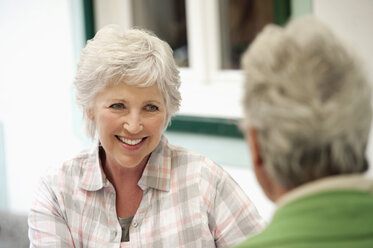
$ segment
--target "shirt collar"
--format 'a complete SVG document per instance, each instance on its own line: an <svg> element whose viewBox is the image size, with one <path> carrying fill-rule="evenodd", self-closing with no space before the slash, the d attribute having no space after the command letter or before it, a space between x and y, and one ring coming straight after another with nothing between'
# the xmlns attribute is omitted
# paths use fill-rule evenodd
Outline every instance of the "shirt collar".
<svg viewBox="0 0 373 248"><path fill-rule="evenodd" d="M96 141L89 152L87 156L83 161L83 163L81 167L80 180L79 184L81 188L90 191L96 191L107 185L107 180L102 168L100 164L99 152L102 148L98 141Z"/></svg>
<svg viewBox="0 0 373 248"><path fill-rule="evenodd" d="M352 190L365 191L373 193L373 180L366 175L362 174L354 174L350 175L344 175L332 176L321 179L311 182L307 183L296 188L290 191L277 200L276 204L278 208L283 206L290 202L305 196L320 192L334 190Z"/></svg>
<svg viewBox="0 0 373 248"><path fill-rule="evenodd" d="M156 149L152 153L144 170L143 174L138 183L139 186L144 190L149 187L164 191L170 191L171 163L172 152L168 146L168 139L163 135Z"/></svg>
<svg viewBox="0 0 373 248"><path fill-rule="evenodd" d="M169 191L170 187L171 163L171 151L168 146L168 139L163 135L158 145L151 155L140 179L138 185L144 190L149 187L165 191ZM88 157L83 162L80 175L80 187L88 191L97 191L108 184L105 174L100 164L99 151L102 148L97 141L88 154Z"/></svg>

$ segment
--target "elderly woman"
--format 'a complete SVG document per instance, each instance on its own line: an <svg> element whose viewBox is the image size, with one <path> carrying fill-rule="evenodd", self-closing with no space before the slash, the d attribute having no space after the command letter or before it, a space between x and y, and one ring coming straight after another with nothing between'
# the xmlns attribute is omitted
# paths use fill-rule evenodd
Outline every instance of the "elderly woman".
<svg viewBox="0 0 373 248"><path fill-rule="evenodd" d="M181 97L179 91L180 80L178 71L172 56L172 50L167 44L148 32L139 30L121 31L119 27L110 25L99 31L82 52L75 81L77 103L82 107L86 127L89 137L98 139L93 148L63 163L62 167L48 173L41 180L29 217L29 235L33 247L216 247L225 247L237 244L261 229L262 221L251 201L234 181L223 169L207 158L179 147L170 145L162 134L169 122L172 115L178 110Z"/></svg>
<svg viewBox="0 0 373 248"><path fill-rule="evenodd" d="M284 28L272 25L265 27L245 54L242 60L246 77L244 102L245 120L242 125L252 152L254 168L257 179L268 198L277 203L278 207L271 222L263 232L248 240L238 247L263 248L274 247L278 248L353 247L373 247L373 181L366 178L363 174L369 167L365 155L372 115L371 100L371 89L361 69L361 65L347 48L333 34L328 28L313 17L305 17L291 22Z"/></svg>

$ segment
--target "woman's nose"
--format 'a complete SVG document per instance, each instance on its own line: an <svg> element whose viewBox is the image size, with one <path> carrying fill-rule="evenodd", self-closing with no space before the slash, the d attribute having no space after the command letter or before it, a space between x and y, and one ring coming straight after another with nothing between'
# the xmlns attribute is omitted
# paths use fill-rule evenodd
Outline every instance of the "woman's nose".
<svg viewBox="0 0 373 248"><path fill-rule="evenodd" d="M134 134L136 134L142 131L143 130L143 126L140 115L136 113L134 113L129 115L128 115L123 124L124 129L126 129L129 133Z"/></svg>

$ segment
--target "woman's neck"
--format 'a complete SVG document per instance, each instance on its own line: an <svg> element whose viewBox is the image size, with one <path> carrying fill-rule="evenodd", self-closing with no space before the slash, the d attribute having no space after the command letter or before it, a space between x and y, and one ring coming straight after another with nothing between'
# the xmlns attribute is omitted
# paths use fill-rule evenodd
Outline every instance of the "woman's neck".
<svg viewBox="0 0 373 248"><path fill-rule="evenodd" d="M100 159L101 165L103 169L108 180L113 184L115 188L124 188L121 186L126 186L125 188L133 187L137 184L141 177L150 155L144 158L141 163L137 166L132 168L128 168L113 164L109 163L106 159L104 149L100 153Z"/></svg>

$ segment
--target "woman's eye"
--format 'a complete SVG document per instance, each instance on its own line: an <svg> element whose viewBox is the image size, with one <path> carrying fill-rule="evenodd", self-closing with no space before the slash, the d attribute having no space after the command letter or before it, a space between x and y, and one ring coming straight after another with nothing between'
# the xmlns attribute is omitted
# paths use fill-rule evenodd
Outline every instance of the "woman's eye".
<svg viewBox="0 0 373 248"><path fill-rule="evenodd" d="M124 109L125 108L124 104L120 103L117 103L110 105L110 108L115 109Z"/></svg>
<svg viewBox="0 0 373 248"><path fill-rule="evenodd" d="M149 105L148 105L144 108L148 111L153 112L158 110L159 108L157 106L151 104Z"/></svg>

